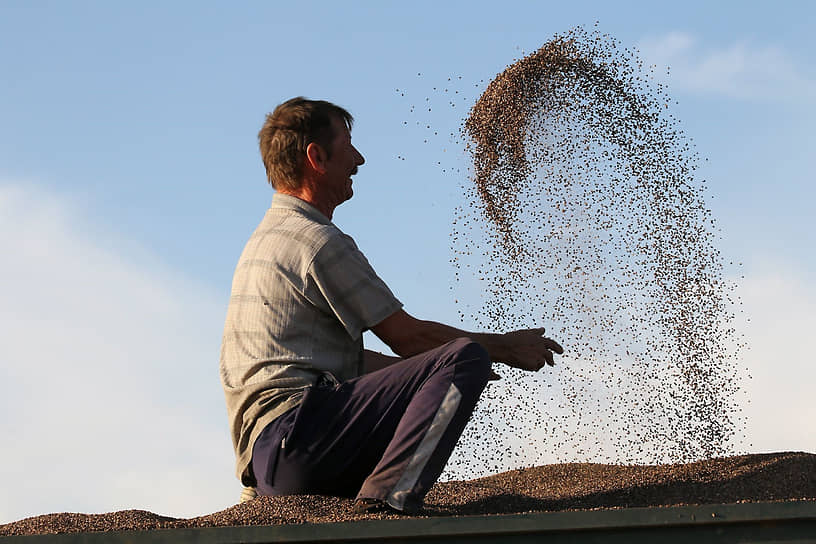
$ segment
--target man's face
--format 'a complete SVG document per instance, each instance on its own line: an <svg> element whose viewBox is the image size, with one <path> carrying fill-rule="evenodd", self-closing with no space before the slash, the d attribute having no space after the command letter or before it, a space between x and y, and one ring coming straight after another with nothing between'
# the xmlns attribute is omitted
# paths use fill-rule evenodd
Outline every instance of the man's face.
<svg viewBox="0 0 816 544"><path fill-rule="evenodd" d="M357 173L358 166L365 162L363 157L352 144L350 132L343 121L337 117L332 117L332 125L335 135L332 144L331 155L327 162L326 175L324 181L327 191L335 206L351 198L353 194L351 176Z"/></svg>

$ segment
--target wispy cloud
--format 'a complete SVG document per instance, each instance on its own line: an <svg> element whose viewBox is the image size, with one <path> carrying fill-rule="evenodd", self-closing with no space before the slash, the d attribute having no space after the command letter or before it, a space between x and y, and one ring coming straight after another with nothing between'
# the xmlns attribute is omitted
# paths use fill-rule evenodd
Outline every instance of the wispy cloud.
<svg viewBox="0 0 816 544"><path fill-rule="evenodd" d="M188 516L217 510L233 503L237 496L223 399L218 382L217 362L224 302L206 288L162 266L145 251L123 244L114 250L99 242L68 202L27 184L0 183L0 250L4 265L0 270L0 407L5 415L0 421L0 433L4 437L0 478L5 492L0 496L0 522L52 511L97 512L128 508L142 508L171 515Z"/></svg>
<svg viewBox="0 0 816 544"><path fill-rule="evenodd" d="M645 38L639 44L640 55L647 66L654 65L656 74L670 83L671 88L702 93L713 93L740 99L771 101L812 100L816 95L816 77L809 65L798 61L787 51L775 45L760 45L744 41L719 48L709 47L702 44L692 35L684 32L673 32L663 36ZM666 77L667 68L670 75Z"/></svg>

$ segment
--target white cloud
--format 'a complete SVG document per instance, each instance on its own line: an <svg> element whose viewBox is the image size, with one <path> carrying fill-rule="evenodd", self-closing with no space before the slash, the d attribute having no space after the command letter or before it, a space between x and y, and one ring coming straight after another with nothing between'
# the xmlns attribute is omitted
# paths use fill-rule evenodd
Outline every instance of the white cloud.
<svg viewBox="0 0 816 544"><path fill-rule="evenodd" d="M0 426L3 442L0 476L4 491L0 499L0 523L42 513L65 511L99 512L137 507L175 516L190 516L214 511L234 503L240 489L233 475L233 461L217 367L220 336L225 300L164 267L144 251L124 244L115 250L103 247L91 231L81 229L81 219L68 202L28 185L0 183L0 251L4 263L0 271L0 404L4 414Z"/></svg>
<svg viewBox="0 0 816 544"><path fill-rule="evenodd" d="M750 319L745 328L750 348L744 358L753 379L745 386L749 402L744 409L748 419L747 438L752 445L750 451L758 452L795 450L816 453L816 405L813 401L813 389L816 379L812 338L816 329L816 288L807 273L799 267L773 258L767 258L768 264L746 274L739 291L745 307L745 313Z"/></svg>
<svg viewBox="0 0 816 544"><path fill-rule="evenodd" d="M646 66L655 66L658 77L669 82L672 88L694 92L718 94L739 99L755 99L772 101L807 100L816 96L816 76L804 65L799 64L789 53L780 47L772 45L758 45L747 42L740 42L718 49L703 47L693 35L681 32L673 32L663 36L643 39L639 45L640 55ZM668 67L671 76L664 77Z"/></svg>

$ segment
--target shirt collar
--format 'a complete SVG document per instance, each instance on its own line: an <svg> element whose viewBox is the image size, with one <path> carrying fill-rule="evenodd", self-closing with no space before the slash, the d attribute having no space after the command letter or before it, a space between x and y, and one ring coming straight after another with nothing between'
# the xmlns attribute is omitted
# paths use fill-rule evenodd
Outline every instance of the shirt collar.
<svg viewBox="0 0 816 544"><path fill-rule="evenodd" d="M305 201L293 196L277 192L273 195L271 207L281 208L298 211L316 222L323 224L332 224L330 220L315 207Z"/></svg>

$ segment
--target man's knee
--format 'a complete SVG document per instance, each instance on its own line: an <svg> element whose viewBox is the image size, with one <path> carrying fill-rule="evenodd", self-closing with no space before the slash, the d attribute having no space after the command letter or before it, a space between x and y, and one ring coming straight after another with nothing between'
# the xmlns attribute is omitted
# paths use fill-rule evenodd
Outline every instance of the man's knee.
<svg viewBox="0 0 816 544"><path fill-rule="evenodd" d="M484 381L487 382L491 369L491 359L486 349L480 344L468 337L462 337L451 342L450 347L456 352L456 360L462 363L468 364L471 370L480 377L484 376Z"/></svg>

